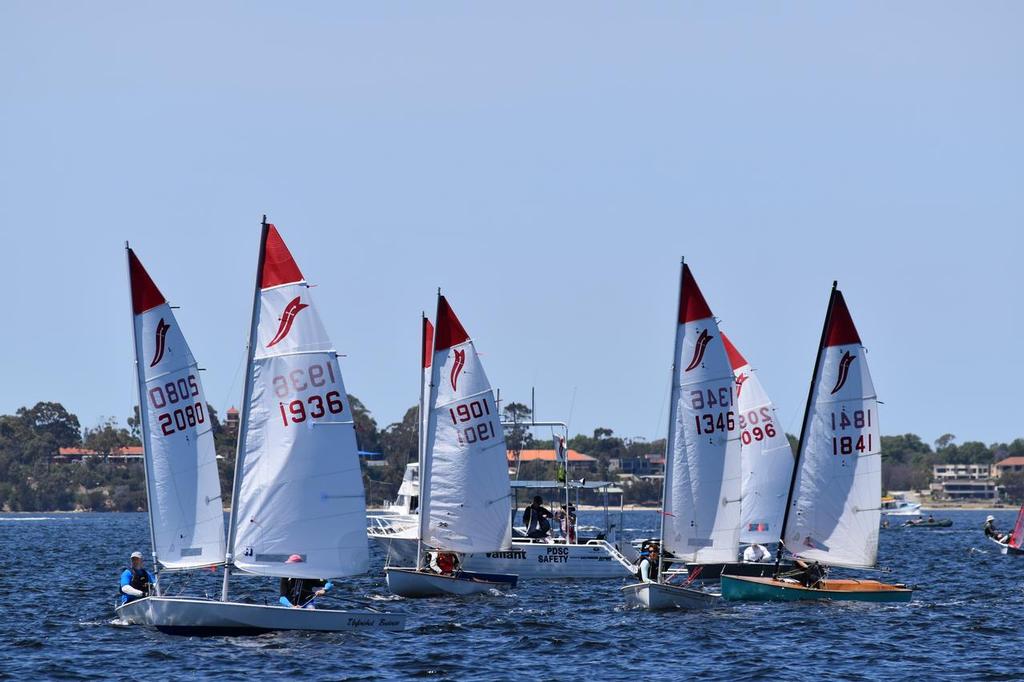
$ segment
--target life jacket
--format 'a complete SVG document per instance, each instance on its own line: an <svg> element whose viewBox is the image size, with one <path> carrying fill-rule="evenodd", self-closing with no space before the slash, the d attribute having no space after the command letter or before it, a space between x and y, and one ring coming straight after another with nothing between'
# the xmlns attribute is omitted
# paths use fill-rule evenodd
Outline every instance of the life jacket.
<svg viewBox="0 0 1024 682"><path fill-rule="evenodd" d="M452 554L446 552L442 553L439 553L436 560L437 565L443 574L449 574L454 572L455 566L455 561Z"/></svg>
<svg viewBox="0 0 1024 682"><path fill-rule="evenodd" d="M132 569L132 578L130 582L131 587L141 591L148 596L150 584L148 573L143 567L139 569Z"/></svg>

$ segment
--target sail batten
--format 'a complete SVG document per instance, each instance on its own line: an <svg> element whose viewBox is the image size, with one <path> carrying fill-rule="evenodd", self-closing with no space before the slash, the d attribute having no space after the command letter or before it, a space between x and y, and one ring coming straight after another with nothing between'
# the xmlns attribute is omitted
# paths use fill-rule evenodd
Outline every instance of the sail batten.
<svg viewBox="0 0 1024 682"><path fill-rule="evenodd" d="M673 373L663 501L662 539L665 550L681 560L697 562L717 562L734 561L738 555L741 493L740 443L736 425L734 379L718 325L688 266L682 265L678 322L675 336Z"/></svg>
<svg viewBox="0 0 1024 682"><path fill-rule="evenodd" d="M798 467L784 540L787 548L796 556L830 565L858 568L872 567L876 564L881 501L881 470L877 399L861 342L841 292L837 288L830 300L827 328L817 363L798 461Z"/></svg>
<svg viewBox="0 0 1024 682"><path fill-rule="evenodd" d="M368 568L368 548L365 532L365 499L351 408L334 347L322 323L303 276L277 229L267 224L263 236L263 258L254 313L252 364L248 367L237 472L237 498L233 505L232 561L235 567L248 573L286 577L335 578L364 573ZM302 561L287 561L296 554Z"/></svg>
<svg viewBox="0 0 1024 682"><path fill-rule="evenodd" d="M171 308L133 251L128 249L129 273L132 302L136 362L150 520L155 555L161 567L174 570L204 567L223 562L225 543L219 479L210 416L197 365Z"/></svg>
<svg viewBox="0 0 1024 682"><path fill-rule="evenodd" d="M426 437L420 474L421 540L426 546L456 552L481 552L505 550L511 546L511 501L505 441L493 392L471 339L444 297L440 295L433 338L434 350L429 366L430 373Z"/></svg>

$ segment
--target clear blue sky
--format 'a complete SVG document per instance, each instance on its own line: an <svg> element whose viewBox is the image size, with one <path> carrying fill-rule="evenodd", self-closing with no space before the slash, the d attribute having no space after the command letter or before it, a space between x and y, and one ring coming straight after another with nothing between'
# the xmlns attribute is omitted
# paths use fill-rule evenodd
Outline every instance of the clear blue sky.
<svg viewBox="0 0 1024 682"><path fill-rule="evenodd" d="M945 432L988 442L1024 435L1015 378L1022 335L1020 268L1024 211L1024 5L1015 2L615 3L82 3L8 0L0 5L0 199L3 238L0 413L40 400L61 401L87 424L130 414L134 396L123 240L129 239L177 312L204 373L208 396L218 409L237 404L261 212L278 225L315 289L325 322L341 352L346 383L385 426L417 400L418 317L441 285L477 343L490 377L506 398L526 399L535 384L541 417L565 419L575 394L572 431L610 425L622 436L662 436L680 258L685 255L723 327L757 368L791 431L797 431L829 287L838 278L870 355L884 433L918 432L929 441Z"/></svg>

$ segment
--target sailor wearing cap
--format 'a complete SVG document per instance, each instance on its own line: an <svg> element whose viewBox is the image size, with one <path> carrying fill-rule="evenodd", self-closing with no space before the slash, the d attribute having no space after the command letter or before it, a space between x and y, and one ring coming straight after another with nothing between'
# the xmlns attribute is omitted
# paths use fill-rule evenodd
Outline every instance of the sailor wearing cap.
<svg viewBox="0 0 1024 682"><path fill-rule="evenodd" d="M285 606L294 607L315 608L314 603L317 598L324 596L334 586L330 581L304 578L294 578L282 577L280 583L280 603ZM291 554L285 562L287 564L299 564L304 562L304 558L297 554Z"/></svg>
<svg viewBox="0 0 1024 682"><path fill-rule="evenodd" d="M142 552L136 551L130 555L130 568L125 569L120 576L120 602L123 604L149 595L151 585L156 585L155 576L145 568Z"/></svg>

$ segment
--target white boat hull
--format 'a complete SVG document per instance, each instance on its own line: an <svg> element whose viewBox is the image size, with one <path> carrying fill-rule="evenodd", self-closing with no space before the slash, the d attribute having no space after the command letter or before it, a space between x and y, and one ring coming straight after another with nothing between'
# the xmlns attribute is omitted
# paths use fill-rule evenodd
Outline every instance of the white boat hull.
<svg viewBox="0 0 1024 682"><path fill-rule="evenodd" d="M278 630L335 631L392 631L405 629L405 616L371 610L356 610L308 609L185 598L161 597L145 597L117 607L114 611L122 621L131 624L152 626L164 632L187 635L220 635L253 634Z"/></svg>
<svg viewBox="0 0 1024 682"><path fill-rule="evenodd" d="M652 610L683 609L700 610L712 608L721 602L721 595L691 588L655 583L637 583L624 586L621 590L626 600L627 606L633 608L640 607Z"/></svg>
<svg viewBox="0 0 1024 682"><path fill-rule="evenodd" d="M634 575L635 567L609 543L602 540L596 540L583 544L514 542L510 550L494 552L463 555L461 564L465 570L487 573L514 574L522 578L590 578L599 579L628 577ZM371 535L388 554L391 562L409 565L416 563L417 537L402 537L395 535L384 537Z"/></svg>
<svg viewBox="0 0 1024 682"><path fill-rule="evenodd" d="M514 585L514 581L494 581L477 578L464 574L460 576L449 576L420 571L413 568L404 568L386 567L385 571L388 588L393 593L402 597L413 598L444 596L467 596L489 592L494 589L507 589Z"/></svg>
<svg viewBox="0 0 1024 682"><path fill-rule="evenodd" d="M666 585L658 583L635 583L622 588L623 595L626 599L626 605L632 608L641 607L656 611L672 608L701 609L716 607L722 600L722 595L673 585Z"/></svg>
<svg viewBox="0 0 1024 682"><path fill-rule="evenodd" d="M1024 550L1013 547L1005 543L1000 542L992 538L988 538L990 542L991 542L998 546L1001 554L1015 556L1024 556Z"/></svg>

